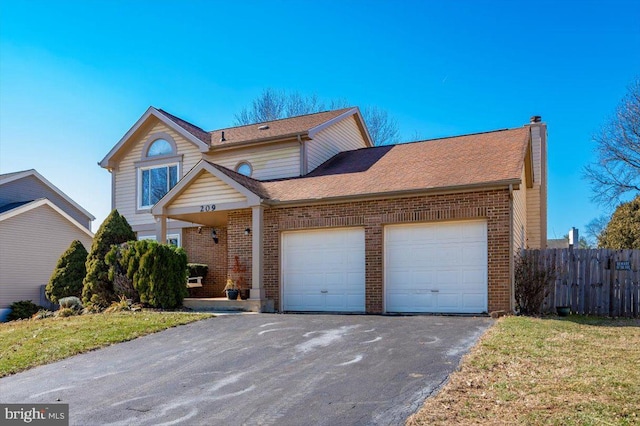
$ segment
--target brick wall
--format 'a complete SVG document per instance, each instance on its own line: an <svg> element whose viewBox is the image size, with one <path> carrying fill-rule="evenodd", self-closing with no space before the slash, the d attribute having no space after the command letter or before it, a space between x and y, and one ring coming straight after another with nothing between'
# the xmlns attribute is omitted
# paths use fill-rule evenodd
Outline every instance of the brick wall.
<svg viewBox="0 0 640 426"><path fill-rule="evenodd" d="M203 286L189 289L189 297L199 297L203 298L220 297L224 297L223 290L226 281L228 264L227 253L227 230L224 228L215 228L218 238L218 244L215 244L211 235L212 228L204 227L194 227L183 229L183 247L187 254L188 262L193 263L200 263L207 264L209 267L207 276L203 279Z"/></svg>
<svg viewBox="0 0 640 426"><path fill-rule="evenodd" d="M227 232L228 238L228 258L227 263L229 276L237 281L243 275L246 288L250 289L252 284L252 235L245 235L245 229L252 229L252 211L248 209L243 210L229 211L228 216ZM234 273L233 270L236 256L238 256L240 264L245 271L242 273Z"/></svg>
<svg viewBox="0 0 640 426"><path fill-rule="evenodd" d="M441 221L484 218L488 221L488 310L510 310L511 290L509 268L510 255L509 248L509 208L508 189L487 191L415 197L312 206L265 209L264 258L264 285L267 298L275 300L276 310L280 305L280 232L288 230L356 226L363 226L365 230L366 296L366 312L371 313L382 313L383 306L383 226L387 224ZM244 230L251 222L250 210L229 213L229 248L233 247L246 260L250 269L251 239L243 235L230 236ZM230 229L233 217L234 229ZM230 251L229 262L233 258Z"/></svg>

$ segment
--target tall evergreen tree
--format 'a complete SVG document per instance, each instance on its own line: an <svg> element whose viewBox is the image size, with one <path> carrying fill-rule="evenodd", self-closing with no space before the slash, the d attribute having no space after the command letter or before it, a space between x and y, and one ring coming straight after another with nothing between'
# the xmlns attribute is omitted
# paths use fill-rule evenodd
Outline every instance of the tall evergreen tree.
<svg viewBox="0 0 640 426"><path fill-rule="evenodd" d="M86 262L86 267L87 273L83 283L82 299L85 304L90 302L100 307L107 307L115 300L115 296L113 286L113 282L109 277L109 267L105 261L105 257L113 245L119 244L136 239L136 235L124 217L119 214L117 210L113 210L101 225L94 238L92 246Z"/></svg>
<svg viewBox="0 0 640 426"><path fill-rule="evenodd" d="M635 199L629 202L623 203L618 206L612 216L609 222L598 238L598 244L601 248L624 249L640 249L640 195L637 195Z"/></svg>
<svg viewBox="0 0 640 426"><path fill-rule="evenodd" d="M83 288L83 281L86 275L86 262L88 254L87 250L79 240L74 240L66 251L60 257L45 289L46 298L57 304L59 299L70 296L81 297Z"/></svg>

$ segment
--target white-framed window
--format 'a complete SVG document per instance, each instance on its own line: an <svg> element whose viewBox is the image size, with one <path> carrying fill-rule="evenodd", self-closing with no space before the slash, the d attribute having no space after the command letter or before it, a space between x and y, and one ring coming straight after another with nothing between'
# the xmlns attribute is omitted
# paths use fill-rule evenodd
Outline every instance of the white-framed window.
<svg viewBox="0 0 640 426"><path fill-rule="evenodd" d="M169 190L175 186L178 180L179 172L179 163L170 164L157 166L141 167L138 170L139 193L138 207L141 209L150 208L158 202Z"/></svg>
<svg viewBox="0 0 640 426"><path fill-rule="evenodd" d="M181 247L180 242L180 234L167 234L167 244L172 245L177 247ZM156 236L154 235L148 235L146 236L140 236L139 235L138 240L148 240L157 241Z"/></svg>
<svg viewBox="0 0 640 426"><path fill-rule="evenodd" d="M150 136L145 143L142 152L141 160L135 163L137 176L136 189L137 208L141 213L147 211L152 207L170 190L175 186L180 178L182 160L182 156L177 154L177 144L169 134L162 132L157 132Z"/></svg>
<svg viewBox="0 0 640 426"><path fill-rule="evenodd" d="M242 161L236 165L235 170L238 173L249 177L251 176L253 171L250 163L246 161Z"/></svg>

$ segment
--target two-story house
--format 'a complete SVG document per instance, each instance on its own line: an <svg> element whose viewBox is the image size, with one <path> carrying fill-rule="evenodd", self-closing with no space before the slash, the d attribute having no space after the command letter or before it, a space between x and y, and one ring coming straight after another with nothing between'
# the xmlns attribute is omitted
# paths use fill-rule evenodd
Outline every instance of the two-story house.
<svg viewBox="0 0 640 426"><path fill-rule="evenodd" d="M41 304L42 286L46 285L59 258L74 240L80 240L88 251L92 243L91 222L96 218L88 212L35 170L34 169L0 175L0 318L8 313L8 308L11 303L22 300L30 300L37 304Z"/></svg>
<svg viewBox="0 0 640 426"><path fill-rule="evenodd" d="M242 264L253 299L272 302L276 311L479 313L513 309L513 253L520 247L542 247L546 236L546 127L537 116L519 128L387 146L374 147L358 108L347 108L256 124L206 131L166 112L150 107L99 164L112 174L112 206L127 218L139 238L154 238L183 246L192 262L207 263L210 268L203 287L190 290L195 297L219 297L237 256Z"/></svg>

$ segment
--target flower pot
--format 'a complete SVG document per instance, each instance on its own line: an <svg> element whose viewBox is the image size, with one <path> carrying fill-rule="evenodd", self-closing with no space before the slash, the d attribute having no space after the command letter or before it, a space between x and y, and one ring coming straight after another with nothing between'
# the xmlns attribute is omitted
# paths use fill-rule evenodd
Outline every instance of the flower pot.
<svg viewBox="0 0 640 426"><path fill-rule="evenodd" d="M558 316L563 317L569 316L570 312L570 307L568 306L558 306L557 308L556 306Z"/></svg>
<svg viewBox="0 0 640 426"><path fill-rule="evenodd" d="M239 292L237 289L229 289L225 291L227 292L226 293L228 300L237 300Z"/></svg>
<svg viewBox="0 0 640 426"><path fill-rule="evenodd" d="M247 300L250 296L250 289L242 289L240 290L239 291L239 296L241 300Z"/></svg>

